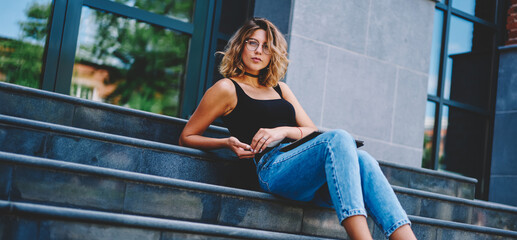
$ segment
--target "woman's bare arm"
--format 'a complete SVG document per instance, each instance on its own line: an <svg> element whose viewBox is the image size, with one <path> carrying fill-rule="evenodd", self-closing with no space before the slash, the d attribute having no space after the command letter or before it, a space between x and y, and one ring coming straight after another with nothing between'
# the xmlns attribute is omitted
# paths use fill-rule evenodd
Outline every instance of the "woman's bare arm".
<svg viewBox="0 0 517 240"><path fill-rule="evenodd" d="M235 137L223 138L222 139L206 137L202 136L202 135L212 122L217 118L232 110L235 106L237 102L237 98L235 92L235 88L232 82L228 79L224 79L219 81L209 89L208 89L194 113L184 128L180 136L179 143L182 146L192 147L204 150L222 148L229 148L233 151L240 157L248 157L254 155L249 151L245 151L249 149L249 145L240 142Z"/></svg>
<svg viewBox="0 0 517 240"><path fill-rule="evenodd" d="M294 94L290 89L287 84L283 83L284 82L279 82L280 87L281 87L283 98L292 104L295 109L296 115L296 121L298 125L303 131L303 135L302 137L313 132L318 130L317 128L300 104ZM293 137L292 139L297 139L301 137L296 137L296 134L289 134L294 136ZM287 137L291 138L290 136ZM296 131L291 131L294 132Z"/></svg>

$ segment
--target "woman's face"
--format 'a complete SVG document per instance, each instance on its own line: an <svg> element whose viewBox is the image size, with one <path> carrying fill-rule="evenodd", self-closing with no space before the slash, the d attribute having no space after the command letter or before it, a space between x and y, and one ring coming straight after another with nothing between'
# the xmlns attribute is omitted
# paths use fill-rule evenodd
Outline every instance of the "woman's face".
<svg viewBox="0 0 517 240"><path fill-rule="evenodd" d="M267 36L266 31L262 30L263 29L258 29L249 37L247 42L244 43L244 47L242 53L242 58L245 68L246 72L253 74L259 74L259 71L264 68L269 64L272 55L264 53L264 45L267 49ZM248 49L253 48L253 44L258 42L259 46L254 50L250 50Z"/></svg>

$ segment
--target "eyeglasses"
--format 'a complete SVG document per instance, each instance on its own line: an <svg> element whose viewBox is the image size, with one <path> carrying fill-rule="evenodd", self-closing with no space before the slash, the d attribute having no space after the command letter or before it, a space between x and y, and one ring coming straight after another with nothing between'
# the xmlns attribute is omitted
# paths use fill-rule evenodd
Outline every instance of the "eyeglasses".
<svg viewBox="0 0 517 240"><path fill-rule="evenodd" d="M260 44L257 40L251 39L249 39L245 41L247 49L250 51L254 51L257 50L260 45ZM270 50L267 44L265 43L263 44L262 45L262 49L263 53L268 55L270 54Z"/></svg>

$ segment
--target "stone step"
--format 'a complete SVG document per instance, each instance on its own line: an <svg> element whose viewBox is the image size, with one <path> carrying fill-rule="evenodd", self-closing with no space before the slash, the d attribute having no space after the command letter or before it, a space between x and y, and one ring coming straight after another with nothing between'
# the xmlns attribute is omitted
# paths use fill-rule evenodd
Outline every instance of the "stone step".
<svg viewBox="0 0 517 240"><path fill-rule="evenodd" d="M147 112L78 98L56 93L0 82L0 114L51 123L130 137L164 143L178 145L179 136L187 120ZM229 134L226 128L211 126L207 130L207 136L225 136Z"/></svg>
<svg viewBox="0 0 517 240"><path fill-rule="evenodd" d="M229 239L254 239L289 240L330 239L317 237L224 226L175 220L163 219L125 214L109 213L98 211L74 209L70 208L49 206L39 204L19 203L0 200L0 239L11 240L42 239L117 239L134 240L147 239L156 240L179 239L212 239L216 240ZM413 227L418 239L427 240L456 239L482 240L489 239L517 239L514 232L483 227L471 226L421 218L412 217ZM373 231L373 239L384 239ZM347 239L346 235L338 239Z"/></svg>
<svg viewBox="0 0 517 240"><path fill-rule="evenodd" d="M213 151L209 152L168 144L87 130L9 116L0 115L0 151L16 153L110 168L214 184L249 189L258 189L255 167L251 160L240 160L230 155L229 151ZM472 199L474 195L475 179L429 170L406 167L391 163L380 162L381 168L392 185L416 189Z"/></svg>
<svg viewBox="0 0 517 240"><path fill-rule="evenodd" d="M147 239L154 240L177 239L255 239L288 240L297 239L304 240L329 239L300 235L249 229L183 221L124 214L50 206L39 204L31 204L0 200L0 236L5 240L47 239L51 240L58 239L115 239L136 240Z"/></svg>
<svg viewBox="0 0 517 240"><path fill-rule="evenodd" d="M0 115L0 151L2 151L84 164L167 177L241 188L258 189L258 184L256 176L254 163L250 160L240 160L229 156L223 152L207 152L175 145L161 143L69 127Z"/></svg>
<svg viewBox="0 0 517 240"><path fill-rule="evenodd" d="M282 199L266 193L232 188L104 168L0 152L0 199L19 202L28 202L79 208L183 220L291 233L300 233L325 237L343 237L344 231L338 223L337 217L332 208L315 207L311 204ZM498 204L464 199L399 187L394 187L396 193L406 211L423 224L432 220L441 220L437 223L448 223L442 227L460 223L460 229L482 226L517 231L517 208ZM372 230L375 225L369 220Z"/></svg>
<svg viewBox="0 0 517 240"><path fill-rule="evenodd" d="M124 136L156 142L177 145L179 136L187 120L121 107L118 106L91 101L51 92L0 82L0 106L0 114L68 126ZM380 162L384 172L396 185L441 193L470 199L474 199L476 179L447 173L418 168L412 168L388 162ZM215 126L210 126L205 133L206 136L219 137L229 136L227 129Z"/></svg>

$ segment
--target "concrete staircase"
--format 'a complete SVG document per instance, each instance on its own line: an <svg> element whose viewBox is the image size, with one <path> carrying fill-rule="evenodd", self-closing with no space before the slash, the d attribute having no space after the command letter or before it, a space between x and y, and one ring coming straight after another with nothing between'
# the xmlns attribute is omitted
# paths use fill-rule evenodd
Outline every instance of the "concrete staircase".
<svg viewBox="0 0 517 240"><path fill-rule="evenodd" d="M238 160L225 150L206 152L178 146L177 141L185 120L84 100L0 82L0 239L261 239L346 239L346 233L339 225L333 209L317 207L310 204L281 199L259 190L252 161ZM419 239L517 239L517 208L473 199L476 180L446 173L407 167L380 161L382 168L413 223L413 229ZM228 135L227 129L211 126L207 132L208 136L223 137ZM384 239L381 230L369 219L370 228L375 239Z"/></svg>

